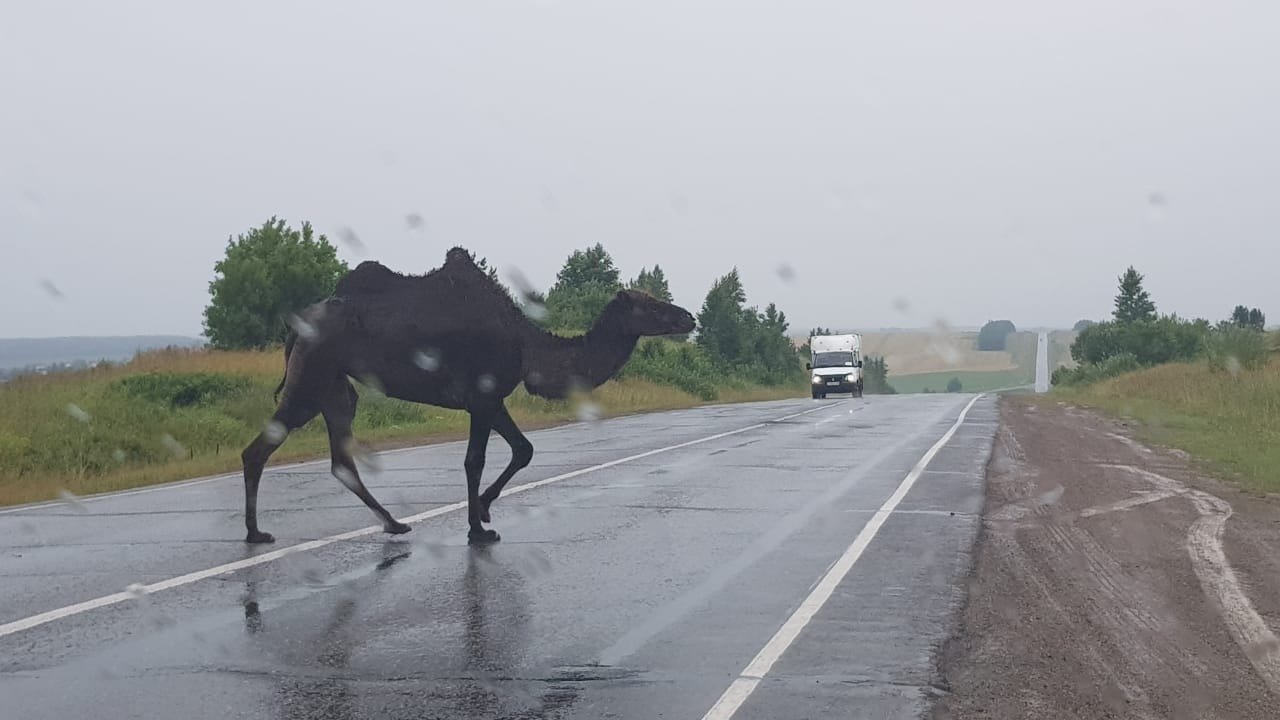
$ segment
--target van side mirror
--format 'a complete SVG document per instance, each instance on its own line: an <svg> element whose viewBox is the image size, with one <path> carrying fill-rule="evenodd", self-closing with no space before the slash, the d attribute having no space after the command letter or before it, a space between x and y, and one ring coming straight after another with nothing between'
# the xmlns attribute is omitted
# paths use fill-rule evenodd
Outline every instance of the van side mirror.
<svg viewBox="0 0 1280 720"><path fill-rule="evenodd" d="M812 370L812 366L810 362L806 362L805 366L806 370Z"/></svg>
<svg viewBox="0 0 1280 720"><path fill-rule="evenodd" d="M856 365L858 368L862 368L863 366L863 362L862 360L858 360L856 364Z"/></svg>

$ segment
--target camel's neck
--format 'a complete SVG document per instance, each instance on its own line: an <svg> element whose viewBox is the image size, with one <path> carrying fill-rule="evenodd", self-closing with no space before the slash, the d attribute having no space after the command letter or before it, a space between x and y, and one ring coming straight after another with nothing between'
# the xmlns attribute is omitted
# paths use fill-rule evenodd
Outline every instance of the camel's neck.
<svg viewBox="0 0 1280 720"><path fill-rule="evenodd" d="M629 358L637 343L638 337L618 334L596 327L582 337L564 338L551 335L544 335L526 348L525 385L531 393L545 398L558 399L567 397L576 389L584 390L597 387L616 375Z"/></svg>

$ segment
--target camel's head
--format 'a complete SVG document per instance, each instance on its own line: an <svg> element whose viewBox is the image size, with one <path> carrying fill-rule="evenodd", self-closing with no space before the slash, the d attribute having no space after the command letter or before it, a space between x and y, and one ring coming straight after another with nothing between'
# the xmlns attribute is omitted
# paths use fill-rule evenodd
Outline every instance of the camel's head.
<svg viewBox="0 0 1280 720"><path fill-rule="evenodd" d="M657 336L687 334L695 329L696 321L688 311L676 305L659 300L644 292L636 290L621 290L610 303L611 319L616 325L615 329L627 335L640 336Z"/></svg>

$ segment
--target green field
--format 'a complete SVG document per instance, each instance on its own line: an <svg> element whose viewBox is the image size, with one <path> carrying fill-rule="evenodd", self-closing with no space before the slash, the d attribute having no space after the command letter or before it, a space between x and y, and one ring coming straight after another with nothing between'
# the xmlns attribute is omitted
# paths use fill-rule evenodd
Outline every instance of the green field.
<svg viewBox="0 0 1280 720"><path fill-rule="evenodd" d="M272 392L284 369L281 352L177 351L144 353L128 364L46 376L28 376L0 385L0 505L52 499L65 491L79 496L240 469L240 451L261 431L273 410ZM522 428L530 429L587 418L690 407L708 403L805 397L806 383L769 388L722 376L709 391L700 377L681 377L682 365L662 375L663 383L640 377L609 381L578 403L545 401L519 389L508 398L507 406ZM361 401L354 428L357 440L375 448L465 438L469 422L465 413L406 403L360 387ZM276 462L326 457L329 451L323 421L318 419L294 433L272 459ZM641 368L653 373L664 369L661 352ZM680 390L675 383L687 384L692 390Z"/></svg>
<svg viewBox="0 0 1280 720"><path fill-rule="evenodd" d="M1056 388L1049 400L1064 400L1137 421L1139 437L1150 442L1184 450L1202 462L1208 470L1258 491L1280 493L1280 359L1274 358L1267 367L1243 372L1211 371L1206 361L1170 364L1130 373L1082 388Z"/></svg>
<svg viewBox="0 0 1280 720"><path fill-rule="evenodd" d="M900 394L924 392L928 390L936 392L944 392L951 378L957 378L962 382L962 392L981 392L1007 388L1029 384L1032 380L1028 375L1028 370L1012 369L1003 371L989 372L942 372L900 376L890 375L889 384Z"/></svg>

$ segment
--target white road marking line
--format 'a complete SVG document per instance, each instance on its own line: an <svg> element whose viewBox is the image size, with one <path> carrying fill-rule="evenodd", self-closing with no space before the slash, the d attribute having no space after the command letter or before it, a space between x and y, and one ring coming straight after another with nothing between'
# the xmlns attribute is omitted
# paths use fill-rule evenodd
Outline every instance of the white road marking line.
<svg viewBox="0 0 1280 720"><path fill-rule="evenodd" d="M702 720L729 720L738 711L778 660L827 601L873 539L881 527L939 451L954 435L973 406L983 395L979 394L968 402L953 425L919 460L895 491L870 519L845 552L819 581L797 609L722 695L713 707L703 716Z"/></svg>
<svg viewBox="0 0 1280 720"><path fill-rule="evenodd" d="M239 560L142 586L140 592L150 594L267 563L288 556L383 531L382 525L375 525L293 545ZM771 424L839 406L835 404L811 409L729 431L637 454L544 479L510 487L504 491L503 498L509 496L633 461L763 428ZM119 592L48 611L0 625L0 638L9 635L46 624L53 621L132 599L137 596L127 592ZM458 510L466 509L467 503L463 501L441 506L400 520L412 524Z"/></svg>

